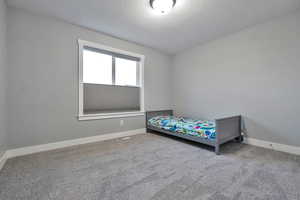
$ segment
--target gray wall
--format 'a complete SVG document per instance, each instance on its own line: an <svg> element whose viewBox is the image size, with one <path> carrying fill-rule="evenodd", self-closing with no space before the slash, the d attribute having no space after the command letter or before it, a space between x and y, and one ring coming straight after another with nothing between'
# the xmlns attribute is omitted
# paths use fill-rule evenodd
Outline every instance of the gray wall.
<svg viewBox="0 0 300 200"><path fill-rule="evenodd" d="M299 90L300 82L300 12L295 14L280 18L265 24L258 25L254 27L195 48L178 55L174 59L173 86L173 94L174 104L177 114L183 114L195 117L211 118L235 114L243 114L245 121L248 137L290 145L300 146L300 135L299 124L300 108L299 104L300 100L300 94Z"/></svg>
<svg viewBox="0 0 300 200"><path fill-rule="evenodd" d="M139 104L140 98L140 88L136 87L115 86L95 84L84 84L84 111L107 110L139 110L140 108Z"/></svg>
<svg viewBox="0 0 300 200"><path fill-rule="evenodd" d="M170 107L170 58L158 51L118 39L99 33L59 21L55 19L31 14L24 11L13 8L8 8L8 54L9 70L8 77L9 89L8 93L9 109L10 110L8 128L9 138L9 147L14 148L40 144L96 135L133 129L144 128L144 117L133 117L124 119L124 126L120 127L120 119L115 119L88 121L77 121L78 87L78 56L77 39L80 38L86 40L100 43L117 48L142 54L146 56L145 67L145 105L146 109L162 109Z"/></svg>
<svg viewBox="0 0 300 200"><path fill-rule="evenodd" d="M6 76L7 65L6 60L6 5L4 1L5 0L0 0L0 157L6 149L6 142L7 144L6 137L6 87L7 83Z"/></svg>

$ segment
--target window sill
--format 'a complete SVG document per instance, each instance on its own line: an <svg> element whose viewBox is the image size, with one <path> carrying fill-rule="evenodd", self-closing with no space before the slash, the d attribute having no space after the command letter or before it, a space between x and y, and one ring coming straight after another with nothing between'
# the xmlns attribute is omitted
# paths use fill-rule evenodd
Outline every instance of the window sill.
<svg viewBox="0 0 300 200"><path fill-rule="evenodd" d="M140 88L140 86L138 85L123 85L109 84L103 84L95 83L81 82L81 84L92 85L97 85L111 87L121 87L136 88Z"/></svg>
<svg viewBox="0 0 300 200"><path fill-rule="evenodd" d="M131 117L140 116L144 116L144 112L140 111L136 112L126 112L108 113L90 114L79 115L78 118L79 121L94 120L106 119L119 118Z"/></svg>

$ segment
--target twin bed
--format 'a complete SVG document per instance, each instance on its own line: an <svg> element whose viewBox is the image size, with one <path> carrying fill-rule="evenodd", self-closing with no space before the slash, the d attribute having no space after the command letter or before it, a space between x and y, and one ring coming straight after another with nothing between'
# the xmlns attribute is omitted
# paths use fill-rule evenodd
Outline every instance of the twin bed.
<svg viewBox="0 0 300 200"><path fill-rule="evenodd" d="M160 111L152 111L146 112L146 124L147 132L154 131L182 138L204 144L212 146L215 148L215 152L218 156L220 153L220 145L232 140L236 139L242 143L241 126L241 116L235 116L226 118L218 119L212 121L204 120L198 120L189 118L179 117L174 116L172 110L162 110Z"/></svg>

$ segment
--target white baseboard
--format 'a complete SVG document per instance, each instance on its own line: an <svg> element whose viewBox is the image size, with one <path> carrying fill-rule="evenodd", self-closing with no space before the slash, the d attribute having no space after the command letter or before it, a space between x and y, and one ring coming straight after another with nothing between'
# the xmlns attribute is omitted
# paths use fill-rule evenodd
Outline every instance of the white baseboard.
<svg viewBox="0 0 300 200"><path fill-rule="evenodd" d="M252 138L245 138L244 141L244 143L251 145L257 146L260 147L274 150L297 155L300 155L300 147L288 145L276 143L271 142L262 140L260 140Z"/></svg>
<svg viewBox="0 0 300 200"><path fill-rule="evenodd" d="M8 150L6 153L6 159L37 153L47 151L78 145L93 143L108 140L124 137L133 136L133 135L142 134L146 133L146 129L142 128L144 129L139 129L122 132L114 133L107 134L90 137L81 138L72 140L68 140L59 142L45 144L20 148Z"/></svg>
<svg viewBox="0 0 300 200"><path fill-rule="evenodd" d="M7 160L7 152L8 151L4 152L2 156L0 158L0 171L1 171Z"/></svg>
<svg viewBox="0 0 300 200"><path fill-rule="evenodd" d="M32 146L20 148L8 150L0 157L0 170L2 169L7 159L36 153L53 150L78 145L93 143L108 140L140 134L145 134L147 129L143 129L139 129L122 132L106 134L90 137L81 138L72 140L68 140L54 143L50 143L41 145ZM281 144L260 140L252 138L245 138L244 143L265 148L297 155L300 155L300 147Z"/></svg>

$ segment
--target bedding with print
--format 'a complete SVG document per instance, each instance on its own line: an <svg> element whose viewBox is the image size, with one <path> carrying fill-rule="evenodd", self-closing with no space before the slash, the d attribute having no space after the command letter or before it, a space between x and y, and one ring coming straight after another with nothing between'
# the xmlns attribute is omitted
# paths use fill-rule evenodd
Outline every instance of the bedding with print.
<svg viewBox="0 0 300 200"><path fill-rule="evenodd" d="M148 123L153 126L162 129L177 133L190 135L207 139L211 140L215 140L216 136L216 129L215 122L213 121L205 120L201 120L188 118L171 116L157 116L150 119L149 119Z"/></svg>

